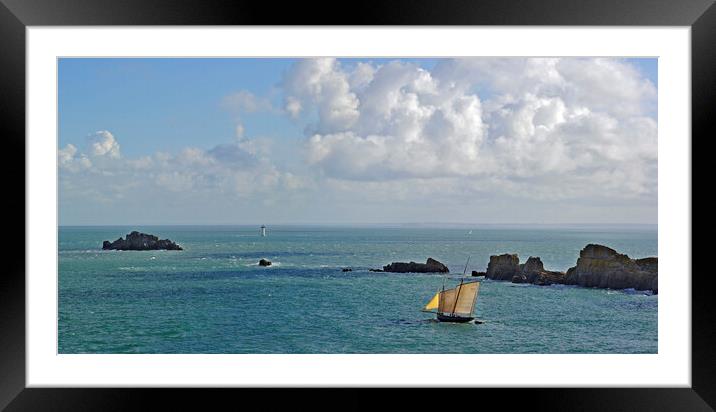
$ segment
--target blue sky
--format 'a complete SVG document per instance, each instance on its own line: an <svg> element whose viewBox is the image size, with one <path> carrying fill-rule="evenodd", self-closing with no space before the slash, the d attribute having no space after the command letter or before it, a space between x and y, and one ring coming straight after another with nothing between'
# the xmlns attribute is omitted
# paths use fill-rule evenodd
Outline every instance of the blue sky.
<svg viewBox="0 0 716 412"><path fill-rule="evenodd" d="M435 208L413 193L383 205L380 197L401 187L440 183L439 195L469 200L480 214L462 213L454 217L486 223L538 222L573 223L594 214L595 204L608 204L623 212L598 217L606 222L656 223L656 111L657 59L649 59L319 59L62 59L58 68L60 188L60 224L169 223L251 223L250 213L285 223L355 222L434 221ZM502 207L517 197L495 189L504 186L522 187L527 182L540 189L533 213ZM119 206L136 197L147 197L181 210L166 218ZM562 217L550 212L549 192L574 210ZM197 211L197 192L215 199L215 210ZM579 180L557 187L561 175L583 176L584 194L580 194ZM369 186L376 196L364 198L347 195ZM598 196L589 184L608 186L610 196ZM484 205L484 195L489 193L495 206ZM235 216L236 207L246 211L240 222ZM270 186L268 193L255 190L252 185ZM528 151L542 156L542 160L525 155ZM585 176L596 176L602 180L587 182ZM277 206L292 203L293 212Z"/></svg>
<svg viewBox="0 0 716 412"><path fill-rule="evenodd" d="M59 143L61 147L69 143L81 142L93 131L107 129L124 138L123 152L129 156L138 156L160 151L174 151L187 146L211 147L231 139L234 133L235 120L231 112L222 108L221 100L233 91L246 90L256 95L269 97L274 105L280 106L282 97L278 89L283 73L289 69L294 59L178 59L174 58L136 59L62 58L59 63ZM302 126L284 117L262 114L244 118L246 133L284 138L303 138ZM436 59L402 59L429 68L434 66ZM373 62L382 63L391 59L366 59ZM344 64L349 65L356 60L346 59Z"/></svg>

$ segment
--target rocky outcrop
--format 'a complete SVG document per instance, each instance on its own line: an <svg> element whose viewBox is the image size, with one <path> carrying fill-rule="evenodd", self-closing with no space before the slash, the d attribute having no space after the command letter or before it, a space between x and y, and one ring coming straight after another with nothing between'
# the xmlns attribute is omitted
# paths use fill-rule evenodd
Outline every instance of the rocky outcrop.
<svg viewBox="0 0 716 412"><path fill-rule="evenodd" d="M581 250L576 265L568 270L566 274L566 283L580 286L617 289L623 289L632 288L638 290L650 290L658 294L658 259L653 257L634 260L624 254L620 254L614 250L602 245L590 244Z"/></svg>
<svg viewBox="0 0 716 412"><path fill-rule="evenodd" d="M658 273L658 258L654 257L647 257L649 258L635 259L635 263L643 270L651 272Z"/></svg>
<svg viewBox="0 0 716 412"><path fill-rule="evenodd" d="M655 256L635 260L606 246L594 244L588 244L580 253L576 266L569 269L566 273L557 271L549 271L544 269L544 265L539 257L529 257L525 263L519 264L519 257L515 254L491 255L485 278L497 280L506 280L516 283L529 283L538 285L565 284L602 288L621 289L650 290L658 294L658 260Z"/></svg>
<svg viewBox="0 0 716 412"><path fill-rule="evenodd" d="M529 273L533 273L540 272L544 271L544 265L539 257L534 257L530 256L524 264L520 264L520 268L522 272Z"/></svg>
<svg viewBox="0 0 716 412"><path fill-rule="evenodd" d="M259 266L264 266L264 267L273 265L272 264L272 262L266 259L260 259L260 261L258 263Z"/></svg>
<svg viewBox="0 0 716 412"><path fill-rule="evenodd" d="M526 279L524 276L518 275L514 275L511 280L512 283L526 283Z"/></svg>
<svg viewBox="0 0 716 412"><path fill-rule="evenodd" d="M127 239L119 238L113 242L108 241L104 241L102 247L103 250L183 250L179 245L168 239L161 240L156 236L135 231L133 231L126 236Z"/></svg>
<svg viewBox="0 0 716 412"><path fill-rule="evenodd" d="M449 269L445 265L434 259L428 258L425 264L413 262L406 263L404 262L394 262L383 267L383 271L387 272L408 273L448 273Z"/></svg>
<svg viewBox="0 0 716 412"><path fill-rule="evenodd" d="M525 263L520 264L518 255L515 254L491 255L485 277L489 279L500 280L507 280L516 283L528 283L540 285L548 285L558 283L564 283L565 275L563 272L545 270L542 262L539 257L529 257Z"/></svg>
<svg viewBox="0 0 716 412"><path fill-rule="evenodd" d="M500 280L511 280L516 275L520 273L519 257L515 254L503 254L501 255L494 255L490 257L485 277L489 279Z"/></svg>
<svg viewBox="0 0 716 412"><path fill-rule="evenodd" d="M484 276L486 275L486 272L474 271L472 271L471 274L473 277Z"/></svg>
<svg viewBox="0 0 716 412"><path fill-rule="evenodd" d="M533 284L544 286L555 284L564 284L566 280L566 275L564 272L556 271L548 271L544 270L546 271L539 272L539 274L533 277L527 277L528 281Z"/></svg>
<svg viewBox="0 0 716 412"><path fill-rule="evenodd" d="M545 270L543 263L539 257L534 257L530 256L526 262L520 265L521 272L520 275L524 280L524 282L539 285L561 284L565 283L566 276L564 272Z"/></svg>

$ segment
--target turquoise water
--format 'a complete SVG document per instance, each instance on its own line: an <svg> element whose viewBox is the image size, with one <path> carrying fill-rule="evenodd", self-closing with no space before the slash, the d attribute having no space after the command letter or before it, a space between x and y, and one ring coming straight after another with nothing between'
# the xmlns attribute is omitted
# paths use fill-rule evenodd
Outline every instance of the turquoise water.
<svg viewBox="0 0 716 412"><path fill-rule="evenodd" d="M432 321L433 315L419 312L444 281L450 286L458 282L467 258L471 257L468 270L485 270L490 254L518 253L522 262L529 256L540 256L548 270L564 270L574 265L580 249L588 243L602 243L636 258L657 255L657 230L649 228L620 229L479 227L454 229L394 228L269 227L269 236L261 238L257 227L138 226L134 227L60 227L59 232L59 353L657 353L657 297L637 292L581 288L563 285L544 287L486 280L482 284L475 309L483 324L448 324ZM101 251L101 242L123 236L135 229L177 241L185 251ZM429 255L446 264L452 273L446 280L441 275L377 273L366 271L394 261L424 261ZM269 259L275 264L267 268L256 266L260 257ZM353 267L353 272L341 272L342 267Z"/></svg>

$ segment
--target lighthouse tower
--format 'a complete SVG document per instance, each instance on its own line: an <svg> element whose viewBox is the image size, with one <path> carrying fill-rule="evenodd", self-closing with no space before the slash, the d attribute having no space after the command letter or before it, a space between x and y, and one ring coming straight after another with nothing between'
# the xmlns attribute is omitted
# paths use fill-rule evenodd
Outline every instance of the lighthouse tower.
<svg viewBox="0 0 716 412"><path fill-rule="evenodd" d="M261 237L265 237L266 235L266 226L264 225L263 224L260 228L260 233Z"/></svg>

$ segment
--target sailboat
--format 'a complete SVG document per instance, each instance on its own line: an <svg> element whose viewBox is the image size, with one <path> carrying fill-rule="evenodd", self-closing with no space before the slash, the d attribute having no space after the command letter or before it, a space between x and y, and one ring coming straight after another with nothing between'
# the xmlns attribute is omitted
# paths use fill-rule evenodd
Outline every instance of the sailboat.
<svg viewBox="0 0 716 412"><path fill-rule="evenodd" d="M439 293L438 291L422 311L432 312L432 310L437 309L437 320L443 322L451 322L464 323L474 320L473 314L474 306L480 286L480 281L465 282L461 279L460 283L456 288L447 289L443 288Z"/></svg>
<svg viewBox="0 0 716 412"><path fill-rule="evenodd" d="M435 294L428 304L424 307L423 311L431 312L437 308L437 320L441 322L448 322L465 323L474 320L473 311L480 285L480 281L466 282L462 278L459 285L450 289L445 289L444 282L442 289ZM464 275L467 268L467 263L463 274Z"/></svg>

